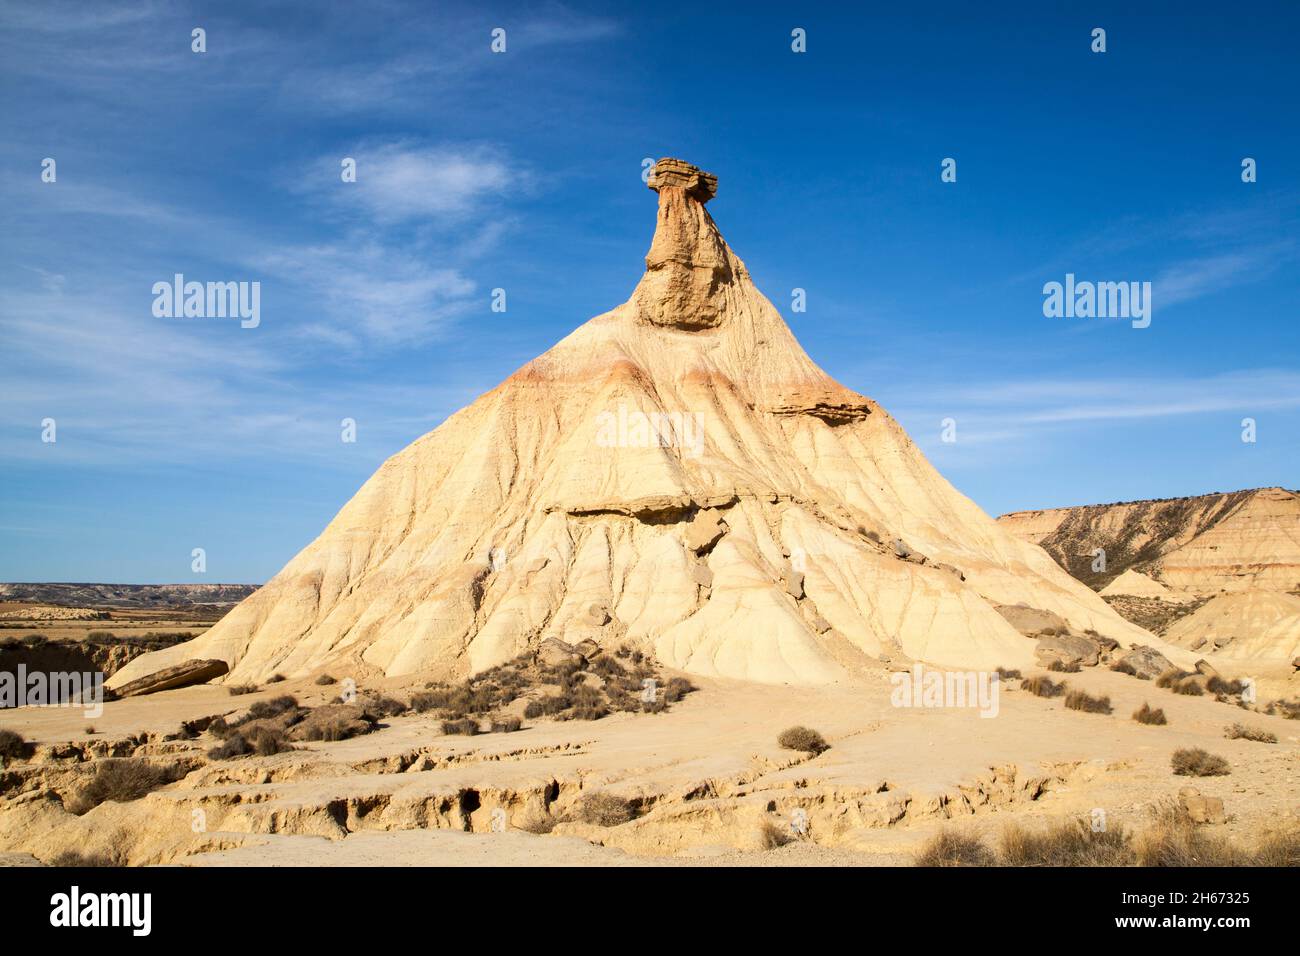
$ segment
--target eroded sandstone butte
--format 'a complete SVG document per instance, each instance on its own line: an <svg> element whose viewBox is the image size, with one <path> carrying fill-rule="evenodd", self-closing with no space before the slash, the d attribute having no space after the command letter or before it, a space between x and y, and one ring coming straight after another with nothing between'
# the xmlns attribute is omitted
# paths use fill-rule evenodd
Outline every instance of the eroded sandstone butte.
<svg viewBox="0 0 1300 956"><path fill-rule="evenodd" d="M813 363L723 239L707 208L718 179L680 160L661 160L649 184L658 193L658 218L643 277L626 303L581 325L561 342L383 464L313 543L209 632L188 644L134 661L113 678L118 684L187 658L225 659L231 682L244 682L329 668L336 673L458 677L502 662L549 637L638 644L671 668L771 682L829 682L889 660L983 667L1029 665L1036 645L1012 628L994 606L1023 603L1127 644L1153 641L1058 567L1043 550L1000 527L938 474L895 421L877 403L838 384Z"/></svg>

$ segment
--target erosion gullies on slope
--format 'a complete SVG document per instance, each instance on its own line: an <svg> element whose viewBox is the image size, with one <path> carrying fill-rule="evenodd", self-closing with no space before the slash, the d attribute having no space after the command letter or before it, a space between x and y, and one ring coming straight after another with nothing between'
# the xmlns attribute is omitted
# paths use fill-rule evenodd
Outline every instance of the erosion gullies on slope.
<svg viewBox="0 0 1300 956"><path fill-rule="evenodd" d="M681 161L663 160L650 184L658 194L658 221L643 277L626 303L589 321L435 430L385 462L320 535L265 586L191 646L132 663L119 678L125 680L184 656L227 659L235 683L344 665L364 674L460 676L504 661L546 638L631 641L684 670L767 681L823 682L841 679L884 658L978 667L1031 663L1033 647L993 607L1021 603L1057 613L1079 630L1091 628L1126 644L1152 640L1058 568L1043 551L1008 534L937 474L894 420L871 400L839 385L815 365L723 239L704 205L716 193L716 179Z"/></svg>
<svg viewBox="0 0 1300 956"><path fill-rule="evenodd" d="M1277 487L1183 498L1014 513L1000 517L999 523L1024 540L1039 544L1080 581L1093 587L1121 613L1182 647L1242 660L1292 659L1300 646L1300 493ZM1092 570L1097 549L1105 550L1105 570Z"/></svg>

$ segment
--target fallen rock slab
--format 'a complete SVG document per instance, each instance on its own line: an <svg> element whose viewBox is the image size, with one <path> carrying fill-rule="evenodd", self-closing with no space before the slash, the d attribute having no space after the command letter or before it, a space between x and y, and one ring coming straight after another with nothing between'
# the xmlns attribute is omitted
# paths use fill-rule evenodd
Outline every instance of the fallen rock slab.
<svg viewBox="0 0 1300 956"><path fill-rule="evenodd" d="M187 661L161 670L123 685L114 691L117 697L139 696L208 682L227 673L230 668L226 661L217 659Z"/></svg>

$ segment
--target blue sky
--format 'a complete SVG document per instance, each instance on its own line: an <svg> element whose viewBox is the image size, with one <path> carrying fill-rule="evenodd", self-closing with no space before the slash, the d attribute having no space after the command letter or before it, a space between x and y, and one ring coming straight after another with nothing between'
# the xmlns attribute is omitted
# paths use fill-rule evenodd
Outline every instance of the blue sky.
<svg viewBox="0 0 1300 956"><path fill-rule="evenodd" d="M1295 3L1219 4L935 4L913 9L761 4L552 4L22 3L0 2L0 210L0 581L264 581L311 539L381 462L589 318L625 300L640 274L654 224L654 198L639 180L644 157L680 156L720 175L714 218L816 362L896 415L943 473L989 512L1300 483L1300 335L1296 321L1300 247L1300 60L1291 49L1300 19ZM261 282L261 325L153 317L151 285L179 272L193 279ZM1042 286L1070 272L1085 280L1153 282L1153 323L1044 317ZM339 161L357 158L358 182L341 183ZM808 311L790 314L792 288L807 289ZM1242 158L1258 160L1258 183L1241 182ZM1092 28L1107 29L1107 53L1090 52ZM207 574L191 574L193 547L207 550ZM340 442L342 418L357 419L358 441ZM192 28L207 30L207 53L191 53ZM508 312L489 310L494 287L507 289ZM939 181L944 157L957 159L957 182ZM41 182L42 158L57 160L57 183ZM807 30L807 53L790 51L793 28ZM1241 442L1242 418L1257 420L1257 442ZM489 51L494 27L506 29L506 53ZM957 420L957 442L940 441L943 418ZM40 441L44 418L57 421L57 442Z"/></svg>

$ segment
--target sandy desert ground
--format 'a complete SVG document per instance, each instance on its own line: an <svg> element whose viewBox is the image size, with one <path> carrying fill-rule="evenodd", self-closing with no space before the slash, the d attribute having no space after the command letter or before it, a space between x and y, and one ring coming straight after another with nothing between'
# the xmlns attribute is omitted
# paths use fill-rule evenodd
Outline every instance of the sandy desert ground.
<svg viewBox="0 0 1300 956"><path fill-rule="evenodd" d="M32 761L10 763L0 824L0 843L10 864L54 859L67 850L129 864L239 865L494 864L669 865L909 865L919 847L943 827L993 836L1010 820L1034 826L1104 810L1108 826L1141 830L1154 807L1188 787L1222 800L1226 818L1211 829L1244 844L1269 831L1296 827L1299 724L1202 697L1183 696L1128 675L1099 669L1064 676L1070 685L1112 699L1112 715L1078 712L1005 682L997 717L981 718L975 709L896 708L886 673L854 682L811 688L692 677L698 689L659 714L615 714L596 721L529 720L521 731L466 737L444 735L431 713L386 718L380 730L344 741L299 743L293 752L207 763L200 755L219 741L209 732L193 740L163 740L183 721L241 711L257 701L288 693L306 705L326 704L336 691L306 682L280 682L253 695L234 697L217 685L193 687L109 703L89 738L79 711L28 708L4 714L3 724L39 746ZM194 766L185 778L128 803L106 802L77 817L53 794L73 792L90 756L110 753ZM1228 760L1231 774L1200 779L1173 775L1169 756L1179 747L1201 747ZM625 798L633 819L610 827L583 822L577 809L595 792ZM778 747L777 734L794 724L821 731L831 748L814 757ZM1275 744L1225 739L1225 726L1240 721L1277 735ZM1145 702L1166 711L1167 726L1142 726L1129 716ZM764 850L764 824L792 834L790 845ZM549 833L533 833L538 820L556 821Z"/></svg>

